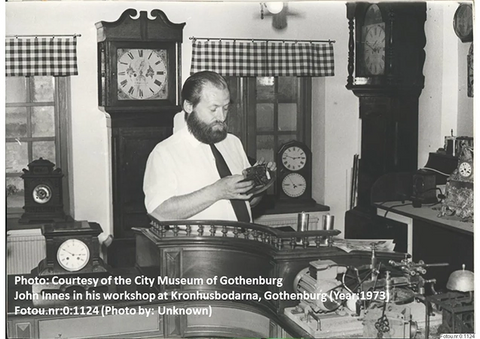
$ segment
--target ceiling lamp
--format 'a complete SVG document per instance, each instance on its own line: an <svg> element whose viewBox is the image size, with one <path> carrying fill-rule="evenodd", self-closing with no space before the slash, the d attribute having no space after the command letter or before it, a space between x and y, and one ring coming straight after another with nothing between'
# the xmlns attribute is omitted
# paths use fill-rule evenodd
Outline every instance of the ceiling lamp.
<svg viewBox="0 0 480 339"><path fill-rule="evenodd" d="M283 2L269 2L265 3L265 6L270 13L272 14L276 14L280 13L283 9L284 5Z"/></svg>

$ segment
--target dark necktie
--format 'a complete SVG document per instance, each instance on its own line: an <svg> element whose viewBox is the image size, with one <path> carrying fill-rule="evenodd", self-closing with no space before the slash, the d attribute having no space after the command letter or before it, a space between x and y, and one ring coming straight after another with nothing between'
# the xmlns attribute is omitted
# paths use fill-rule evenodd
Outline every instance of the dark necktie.
<svg viewBox="0 0 480 339"><path fill-rule="evenodd" d="M221 178L232 175L231 171L229 169L223 157L214 144L210 144L211 149L213 154L215 158L216 164L217 169ZM235 213L237 217L238 221L250 222L250 217L246 205L246 201L242 200L232 199L231 202Z"/></svg>

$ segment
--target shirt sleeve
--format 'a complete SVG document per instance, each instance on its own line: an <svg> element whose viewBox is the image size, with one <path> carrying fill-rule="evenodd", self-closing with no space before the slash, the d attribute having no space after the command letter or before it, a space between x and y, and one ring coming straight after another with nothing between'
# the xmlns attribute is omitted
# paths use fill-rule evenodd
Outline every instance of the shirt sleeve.
<svg viewBox="0 0 480 339"><path fill-rule="evenodd" d="M177 185L177 179L176 174L172 166L173 162L169 153L163 147L156 147L151 153L148 158L144 178L143 188L145 195L145 206L149 215L160 205L175 194Z"/></svg>

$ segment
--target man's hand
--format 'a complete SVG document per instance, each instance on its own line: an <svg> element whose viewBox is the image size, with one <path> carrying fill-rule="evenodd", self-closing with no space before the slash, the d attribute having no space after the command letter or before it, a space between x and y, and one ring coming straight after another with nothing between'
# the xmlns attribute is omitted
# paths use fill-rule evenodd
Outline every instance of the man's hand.
<svg viewBox="0 0 480 339"><path fill-rule="evenodd" d="M276 171L276 163L274 162L268 162L267 165L267 169L268 169L273 172ZM260 165L265 163L265 159L262 157L256 162L254 166L256 165Z"/></svg>
<svg viewBox="0 0 480 339"><path fill-rule="evenodd" d="M254 185L254 181L243 181L244 179L243 175L233 175L222 178L213 184L218 200L227 199L227 200L234 199L247 200L251 198L253 194L246 194Z"/></svg>

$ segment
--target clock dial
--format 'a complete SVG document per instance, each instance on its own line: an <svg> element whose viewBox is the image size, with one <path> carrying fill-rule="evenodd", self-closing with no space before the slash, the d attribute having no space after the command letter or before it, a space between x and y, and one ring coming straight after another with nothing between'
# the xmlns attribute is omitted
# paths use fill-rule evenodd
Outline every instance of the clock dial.
<svg viewBox="0 0 480 339"><path fill-rule="evenodd" d="M168 99L168 66L167 51L162 49L120 49L117 50L117 75L118 97L121 100L141 100L164 99Z"/></svg>
<svg viewBox="0 0 480 339"><path fill-rule="evenodd" d="M373 75L380 75L384 74L385 66L385 24L383 23L368 25L364 27L364 58L365 68L367 72Z"/></svg>
<svg viewBox="0 0 480 339"><path fill-rule="evenodd" d="M33 195L33 199L36 203L43 204L44 204L51 200L52 196L52 192L50 187L49 186L44 184L41 184L36 186L33 190L32 195Z"/></svg>
<svg viewBox="0 0 480 339"><path fill-rule="evenodd" d="M469 177L472 173L472 166L467 162L462 162L459 166L458 170L459 170L460 175L464 177Z"/></svg>
<svg viewBox="0 0 480 339"><path fill-rule="evenodd" d="M291 171L297 171L303 168L306 164L307 158L304 150L295 146L293 146L288 148L283 152L282 157L282 163L285 168Z"/></svg>
<svg viewBox="0 0 480 339"><path fill-rule="evenodd" d="M304 177L297 173L290 173L283 179L282 184L282 189L285 194L290 197L295 198L302 196L305 192L307 187L306 181Z"/></svg>
<svg viewBox="0 0 480 339"><path fill-rule="evenodd" d="M89 261L90 253L88 246L84 242L77 239L68 239L59 246L57 253L57 260L61 267L68 271L78 271L85 267Z"/></svg>

